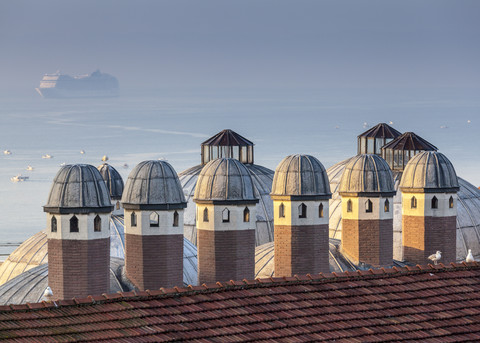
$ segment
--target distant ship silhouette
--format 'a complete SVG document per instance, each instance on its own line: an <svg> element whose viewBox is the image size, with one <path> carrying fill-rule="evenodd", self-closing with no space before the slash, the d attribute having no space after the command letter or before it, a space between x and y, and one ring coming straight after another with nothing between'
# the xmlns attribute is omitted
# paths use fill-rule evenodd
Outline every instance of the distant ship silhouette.
<svg viewBox="0 0 480 343"><path fill-rule="evenodd" d="M104 73L103 74L98 70L90 74L74 76L74 77L65 74L61 74L59 70L53 74L45 74L38 88L35 88L40 95L45 98L79 98L102 97L117 97L119 94L119 82L114 76Z"/></svg>

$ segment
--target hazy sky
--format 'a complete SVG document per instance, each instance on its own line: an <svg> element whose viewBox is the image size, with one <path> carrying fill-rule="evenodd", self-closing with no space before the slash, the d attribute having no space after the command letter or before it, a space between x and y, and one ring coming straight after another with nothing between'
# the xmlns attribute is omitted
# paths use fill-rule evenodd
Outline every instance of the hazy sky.
<svg viewBox="0 0 480 343"><path fill-rule="evenodd" d="M2 0L0 4L0 89L12 87L29 88L37 85L43 73L59 70L73 74L87 73L99 68L118 77L122 86L177 87L277 87L332 87L437 86L480 87L480 1L450 0L353 1L252 0L230 1L226 0L118 1L42 1Z"/></svg>

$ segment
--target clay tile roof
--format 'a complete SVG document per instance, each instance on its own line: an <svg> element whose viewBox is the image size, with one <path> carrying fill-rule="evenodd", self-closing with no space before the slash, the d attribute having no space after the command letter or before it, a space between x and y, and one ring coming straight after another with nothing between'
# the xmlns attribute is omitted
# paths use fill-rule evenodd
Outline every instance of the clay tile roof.
<svg viewBox="0 0 480 343"><path fill-rule="evenodd" d="M477 341L480 336L480 264L476 262L432 266L400 267L357 272L264 279L253 281L231 281L206 285L202 287L176 288L140 293L125 293L50 303L0 306L0 339L18 342L81 341L157 342L174 341L218 342L263 340L296 342L336 340L342 342L399 341L451 342L464 341Z"/></svg>

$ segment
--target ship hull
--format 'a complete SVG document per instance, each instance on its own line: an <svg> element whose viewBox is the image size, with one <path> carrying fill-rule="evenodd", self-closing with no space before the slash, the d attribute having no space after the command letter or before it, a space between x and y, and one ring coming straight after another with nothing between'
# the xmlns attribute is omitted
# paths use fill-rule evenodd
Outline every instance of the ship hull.
<svg viewBox="0 0 480 343"><path fill-rule="evenodd" d="M60 89L55 87L45 88L38 87L34 89L43 97L46 98L100 98L119 97L119 89L97 90L72 90Z"/></svg>

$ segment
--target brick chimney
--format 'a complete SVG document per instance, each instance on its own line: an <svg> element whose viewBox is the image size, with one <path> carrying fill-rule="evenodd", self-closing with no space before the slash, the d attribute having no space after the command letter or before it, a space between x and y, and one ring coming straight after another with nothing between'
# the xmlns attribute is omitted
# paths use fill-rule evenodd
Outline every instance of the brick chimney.
<svg viewBox="0 0 480 343"><path fill-rule="evenodd" d="M53 292L55 299L70 299L74 297L83 297L109 292L110 272L110 230L109 221L112 208L108 191L100 173L94 166L82 164L63 166L54 178L47 203L44 207L47 217L48 262L49 266L48 282Z"/></svg>
<svg viewBox="0 0 480 343"><path fill-rule="evenodd" d="M354 157L347 163L339 187L339 193L342 197L342 253L349 258L357 265L363 263L376 267L393 265L393 197L396 193L394 186L392 173L386 161L377 155L371 154L363 154Z"/></svg>
<svg viewBox="0 0 480 343"><path fill-rule="evenodd" d="M400 185L400 189L402 193L402 221L404 257L406 261L418 264L432 263L427 257L439 250L443 253L440 262L447 264L456 261L456 228L458 180L454 167L445 155L435 151L427 151L416 155L410 160L405 168Z"/></svg>
<svg viewBox="0 0 480 343"><path fill-rule="evenodd" d="M194 200L196 204L198 267L199 284L233 280L254 279L255 229L256 204L259 201L255 193L251 176L247 168L238 160L231 158L223 158L210 161L205 165L200 173L195 190Z"/></svg>
<svg viewBox="0 0 480 343"><path fill-rule="evenodd" d="M124 187L124 183L122 178L118 171L112 166L107 163L103 163L103 164L97 167L105 182L110 195L111 200L114 207L112 214L115 215L124 215L123 209L120 202L122 195Z"/></svg>
<svg viewBox="0 0 480 343"><path fill-rule="evenodd" d="M274 274L278 277L297 275L303 275L309 273L313 274L330 271L329 264L329 235L328 231L329 213L329 200L331 196L328 176L323 165L315 157L307 155L291 155L284 158L277 167L274 176L271 195L274 208L274 247L275 251Z"/></svg>
<svg viewBox="0 0 480 343"><path fill-rule="evenodd" d="M186 206L185 198L176 172L168 162L155 160L141 162L131 172L127 180L122 198L122 203L125 215L125 264L126 274L130 281L140 290L165 288L183 285L183 210Z"/></svg>

